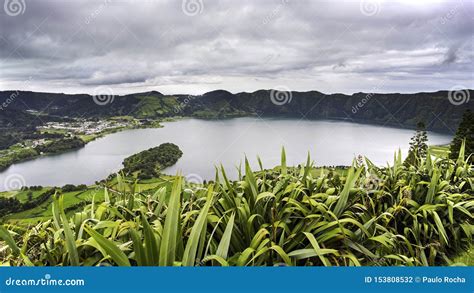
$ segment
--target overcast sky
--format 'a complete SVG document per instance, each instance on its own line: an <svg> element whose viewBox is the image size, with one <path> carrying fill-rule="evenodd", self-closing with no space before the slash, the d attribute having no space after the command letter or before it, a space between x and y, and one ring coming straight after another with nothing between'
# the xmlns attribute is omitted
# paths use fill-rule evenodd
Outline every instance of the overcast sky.
<svg viewBox="0 0 474 293"><path fill-rule="evenodd" d="M326 93L383 92L409 92L447 90L455 86L474 88L473 64L474 26L474 0L433 1L419 0L391 1L303 1L299 0L245 1L178 0L160 1L143 0L55 1L2 0L4 4L0 14L0 90L15 89L72 93L93 93L99 87L111 88L115 94L120 94L156 90L166 94L190 93L198 94L217 89L225 89L232 92L251 91L264 88L286 87L292 90L318 90Z"/></svg>

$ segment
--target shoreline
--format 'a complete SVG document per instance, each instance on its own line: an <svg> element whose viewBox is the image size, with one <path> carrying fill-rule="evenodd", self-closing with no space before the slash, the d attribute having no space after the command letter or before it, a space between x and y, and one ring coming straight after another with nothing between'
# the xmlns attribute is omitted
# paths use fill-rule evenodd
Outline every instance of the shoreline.
<svg viewBox="0 0 474 293"><path fill-rule="evenodd" d="M212 121L225 120L231 120L241 118L261 119L280 120L296 120L292 117L285 117L281 118L267 117L259 118L255 116L248 116L232 117L213 119L199 118L187 116L176 116L171 118L166 118L154 121L155 124L149 125L137 125L126 127L111 128L97 134L91 135L88 139L83 137L87 135L78 135L77 137L84 141L84 145L78 148L73 148L55 153L46 153L16 161L5 168L0 170L0 174L7 171L13 165L45 157L59 155L81 149L89 143L112 134L128 130L141 129L157 129L165 127L164 122L175 122L181 120L192 119ZM367 125L377 127L384 127L403 130L404 128L389 126L383 126L371 124L359 123L351 121L338 119L311 119L310 121L344 122L349 123L353 123L361 125ZM429 147L438 148L449 148L449 143L445 144L430 144ZM439 133L440 132L429 131L429 133ZM167 174L165 170L164 174L172 176L174 174ZM100 177L97 181L104 179ZM328 167L326 166L316 166L319 167ZM87 183L82 183L88 185Z"/></svg>
<svg viewBox="0 0 474 293"><path fill-rule="evenodd" d="M106 136L110 134L116 133L127 130L136 129L159 128L165 127L160 123L168 121L164 120L155 120L154 123L158 122L158 125L154 125L148 126L145 125L129 127L120 127L108 129L104 131L97 134L92 135L93 136L88 139L84 137L88 136L92 136L90 135L78 135L74 136L84 141L84 145L80 147L69 148L59 152L38 154L30 157L28 157L13 161L8 165L4 167L0 167L0 174L8 170L12 166L16 164L33 160L37 159L42 157L53 156L66 153L72 151L80 149L84 147L89 143ZM27 149L31 149L37 152L34 148L28 147Z"/></svg>

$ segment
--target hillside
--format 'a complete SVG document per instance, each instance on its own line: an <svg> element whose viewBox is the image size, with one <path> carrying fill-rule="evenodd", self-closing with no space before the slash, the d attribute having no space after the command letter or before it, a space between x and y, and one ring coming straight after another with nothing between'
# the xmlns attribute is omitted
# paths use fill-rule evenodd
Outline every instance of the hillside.
<svg viewBox="0 0 474 293"><path fill-rule="evenodd" d="M456 106L449 102L447 90L430 93L400 94L377 94L357 93L352 95L336 94L327 95L317 91L282 93L282 96L275 96L275 92L270 90L261 90L251 93L239 93L235 94L222 90L217 90L199 96L183 95L164 95L156 91L119 96L109 97L107 103L103 105L96 104L92 96L84 94L76 95L49 93L0 91L0 103L6 101L11 95L16 94L16 98L0 114L0 127L5 127L18 117L23 120L30 117L23 117L27 111L39 111L42 115L78 117L105 117L131 115L137 118L156 118L176 116L188 116L208 119L255 115L270 117L290 117L310 119L344 119L356 122L414 128L418 121L424 121L429 130L453 133L457 126L464 111L469 108L474 110L472 102ZM469 96L474 96L474 91L469 89Z"/></svg>

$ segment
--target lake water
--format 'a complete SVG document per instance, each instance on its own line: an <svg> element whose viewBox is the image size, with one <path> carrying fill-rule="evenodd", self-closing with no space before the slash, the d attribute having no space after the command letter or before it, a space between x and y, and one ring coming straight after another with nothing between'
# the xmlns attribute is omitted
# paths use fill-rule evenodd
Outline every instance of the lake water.
<svg viewBox="0 0 474 293"><path fill-rule="evenodd" d="M43 157L13 165L0 174L0 190L7 190L20 184L25 185L61 186L68 183L77 184L91 184L120 169L124 158L138 152L158 145L165 142L171 142L177 144L184 154L177 164L165 170L165 173L174 175L179 171L191 181L199 181L214 178L215 171L214 166L222 163L230 177L235 178L237 174L236 168L246 155L255 169L258 165L256 155L261 157L264 167L271 168L279 164L281 147L285 146L288 165L296 165L305 162L308 150L317 165L350 165L354 157L360 154L366 156L380 166L392 161L394 152L399 148L406 155L409 141L415 131L411 130L336 121L315 121L287 119L236 118L225 120L211 120L188 119L164 123L164 128L127 130L109 135L91 142L81 149L57 155ZM429 144L445 144L451 140L451 136L437 133L428 133Z"/></svg>

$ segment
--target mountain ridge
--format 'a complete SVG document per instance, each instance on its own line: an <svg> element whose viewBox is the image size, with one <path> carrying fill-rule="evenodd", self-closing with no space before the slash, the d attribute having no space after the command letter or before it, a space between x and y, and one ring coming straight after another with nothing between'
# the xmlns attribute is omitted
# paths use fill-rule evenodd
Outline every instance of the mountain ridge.
<svg viewBox="0 0 474 293"><path fill-rule="evenodd" d="M52 116L94 118L129 115L139 118L159 118L179 116L213 119L246 116L275 117L290 117L304 119L332 119L409 128L415 128L418 122L423 121L429 130L453 133L457 127L463 112L467 109L474 110L469 98L474 95L474 91L470 89L462 90L465 95L465 103L456 104L449 100L450 91L423 92L410 94L394 93L366 93L360 92L350 95L338 93L334 94L325 94L315 90L302 92L298 91L285 92L274 89L263 89L252 92L242 92L234 94L220 88L201 95L166 95L156 91L152 91L123 95L104 94L99 101L89 94L46 93L27 91L0 91L0 105L7 104L0 113L0 127L6 127L1 118L15 116L6 114L7 111L19 111L23 113L36 112Z"/></svg>

